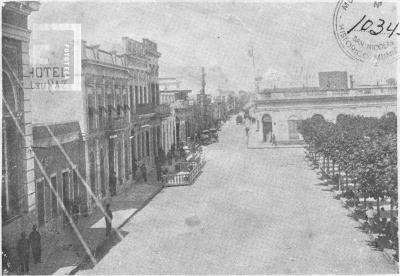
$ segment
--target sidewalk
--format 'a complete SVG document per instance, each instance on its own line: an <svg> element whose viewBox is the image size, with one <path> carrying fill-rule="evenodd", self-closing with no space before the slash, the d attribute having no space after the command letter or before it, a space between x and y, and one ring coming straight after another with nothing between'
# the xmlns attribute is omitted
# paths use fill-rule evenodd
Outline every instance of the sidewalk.
<svg viewBox="0 0 400 276"><path fill-rule="evenodd" d="M380 250L381 250L384 256L390 263L398 265L398 260L395 259L396 251L391 246L387 238L374 231L373 233L368 233L369 226L366 225L365 214L365 210L362 209L353 205L350 200L342 196L342 193L337 190L337 184L333 183L330 176L326 172L320 168L316 167L320 170L322 175L326 180L326 186L330 188L328 189L335 194L335 197L341 201L343 206L350 211L348 216L351 217L359 223L359 229L365 233L366 233L370 241L371 246L374 246Z"/></svg>
<svg viewBox="0 0 400 276"><path fill-rule="evenodd" d="M254 129L256 125L252 125L249 132L248 143L248 148L251 149L264 149L285 148L303 148L305 144L304 143L303 141L294 141L293 144L280 144L279 142L277 146L272 145L270 142L263 142L260 138L260 129L258 132Z"/></svg>
<svg viewBox="0 0 400 276"><path fill-rule="evenodd" d="M38 264L30 264L30 274L34 275L55 274L62 274L67 275L76 270L78 265L86 260L87 255L80 242L73 232L73 230L66 230L59 235L60 239L54 242L54 248L45 248L41 251L47 250L52 252L43 252L42 255L49 257L46 259L42 259L42 263ZM111 198L107 198L105 201L110 202L113 215L112 225L116 228L121 228L126 222L146 205L154 197L162 190L162 186L157 183L155 173L149 174L147 183L140 181L136 183L130 183L125 191L120 191L118 195ZM96 253L101 246L108 241L105 236L105 220L100 208L96 208L88 217L80 217L77 225L83 238L90 249L92 253Z"/></svg>

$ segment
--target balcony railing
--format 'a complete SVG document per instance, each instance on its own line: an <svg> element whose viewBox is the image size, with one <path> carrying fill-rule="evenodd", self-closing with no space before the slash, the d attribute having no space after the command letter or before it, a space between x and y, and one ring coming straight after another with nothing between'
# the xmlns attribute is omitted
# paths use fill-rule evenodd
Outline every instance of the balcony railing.
<svg viewBox="0 0 400 276"><path fill-rule="evenodd" d="M315 90L311 91L285 92L277 92L273 93L269 96L265 95L258 95L257 100L264 100L287 99L293 99L316 98L343 97L354 97L367 96L396 95L397 91L397 87L368 87L364 88L351 89L337 90Z"/></svg>
<svg viewBox="0 0 400 276"><path fill-rule="evenodd" d="M152 104L140 104L136 106L136 114L139 115L143 115L147 114L156 113L156 109L154 105Z"/></svg>
<svg viewBox="0 0 400 276"><path fill-rule="evenodd" d="M115 130L122 129L128 126L128 122L127 118L123 117L119 117L117 118L110 118L107 120L106 129L109 130Z"/></svg>
<svg viewBox="0 0 400 276"><path fill-rule="evenodd" d="M167 104L161 104L155 107L155 109L156 113L160 115L161 116L168 116L170 113L170 106Z"/></svg>

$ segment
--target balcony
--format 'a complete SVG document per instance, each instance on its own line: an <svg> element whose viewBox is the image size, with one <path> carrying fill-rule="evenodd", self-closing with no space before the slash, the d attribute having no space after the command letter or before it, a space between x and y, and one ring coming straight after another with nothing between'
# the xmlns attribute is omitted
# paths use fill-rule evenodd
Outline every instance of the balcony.
<svg viewBox="0 0 400 276"><path fill-rule="evenodd" d="M171 111L170 113L170 106L167 104L161 104L155 107L155 109L156 113L162 117L166 117L170 115Z"/></svg>
<svg viewBox="0 0 400 276"><path fill-rule="evenodd" d="M124 117L118 117L116 118L111 118L106 121L106 129L109 131L117 130L126 128L129 124L128 123L128 119Z"/></svg>
<svg viewBox="0 0 400 276"><path fill-rule="evenodd" d="M145 115L149 114L156 113L156 107L152 104L140 104L136 106L136 115Z"/></svg>

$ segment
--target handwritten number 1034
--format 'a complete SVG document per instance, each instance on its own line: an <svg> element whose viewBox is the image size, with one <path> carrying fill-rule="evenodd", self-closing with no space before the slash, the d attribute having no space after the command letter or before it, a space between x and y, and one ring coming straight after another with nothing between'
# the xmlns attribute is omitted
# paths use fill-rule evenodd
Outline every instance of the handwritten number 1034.
<svg viewBox="0 0 400 276"><path fill-rule="evenodd" d="M376 30L370 28L375 24L372 20L368 19L369 20L363 21L367 18L365 14L356 24L347 31L347 35L353 31L357 31L356 28L360 26L362 27L358 30L361 31L367 31L372 35L378 35L382 33L385 29L385 26L386 30L389 34L389 38L394 34L399 25L399 23L397 23L393 28L392 25L393 25L390 21L389 23L386 28L385 24L386 23L384 19L379 18L379 24L376 25ZM400 33L396 33L396 35L400 35Z"/></svg>

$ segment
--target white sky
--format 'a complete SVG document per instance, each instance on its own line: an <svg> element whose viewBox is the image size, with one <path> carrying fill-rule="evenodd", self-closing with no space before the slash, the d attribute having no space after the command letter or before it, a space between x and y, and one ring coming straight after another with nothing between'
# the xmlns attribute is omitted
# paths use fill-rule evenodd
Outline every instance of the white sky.
<svg viewBox="0 0 400 276"><path fill-rule="evenodd" d="M90 44L100 44L102 49L108 50L121 41L121 36L128 36L140 40L145 37L157 42L159 51L163 54L160 60L160 76L165 77L177 77L183 81L182 88L192 89L196 94L200 86L200 67L205 66L207 75L207 93L216 93L216 88L239 90L254 90L254 73L251 59L248 55L249 46L254 44L257 72L265 78L261 87L317 85L317 75L319 71L330 71L345 70L354 75L355 84L372 84L396 76L395 64L375 67L367 63L360 63L349 58L340 50L333 33L332 19L336 1L322 3L314 2L293 4L289 3L236 3L232 2L212 3L189 2L181 3L155 2L151 3L127 2L43 2L39 11L34 13L29 17L30 23L82 23L82 37Z"/></svg>

